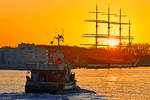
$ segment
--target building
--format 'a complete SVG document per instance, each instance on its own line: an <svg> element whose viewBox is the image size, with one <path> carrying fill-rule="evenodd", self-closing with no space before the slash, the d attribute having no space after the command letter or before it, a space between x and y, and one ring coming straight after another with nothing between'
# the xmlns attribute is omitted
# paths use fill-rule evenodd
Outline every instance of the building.
<svg viewBox="0 0 150 100"><path fill-rule="evenodd" d="M48 63L48 50L47 52L46 48L42 47L38 47L33 44L30 44L22 43L18 45L18 48L10 48L6 47L4 48L0 48L0 64L12 65L13 63L13 65L17 64L18 66L18 64L22 65L29 64L40 63L45 64L43 63Z"/></svg>

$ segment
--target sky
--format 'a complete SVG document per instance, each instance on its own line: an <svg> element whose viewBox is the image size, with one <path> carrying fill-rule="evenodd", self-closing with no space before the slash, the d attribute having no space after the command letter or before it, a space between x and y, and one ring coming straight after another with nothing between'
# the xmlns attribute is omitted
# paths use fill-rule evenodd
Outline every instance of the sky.
<svg viewBox="0 0 150 100"><path fill-rule="evenodd" d="M94 39L85 38L81 37L83 35L81 34L95 33L95 23L88 23L84 21L87 19L95 19L95 15L87 12L94 11L96 7L96 3L98 5L99 11L103 11L107 13L108 6L111 13L119 14L119 10L121 7L123 15L124 14L128 16L122 20L127 23L130 18L131 22L131 33L134 37L133 42L138 43L150 43L150 28L149 30L150 24L150 0L0 0L0 47L5 46L10 46L14 47L18 44L22 42L28 43L43 44L50 45L50 41L54 40L54 44L58 42L52 38L58 34L56 33L62 33L62 29L64 29L64 37L65 39L63 45L80 46L85 43L94 43ZM107 25L100 24L98 30L100 34L107 33ZM118 34L118 26L111 26L111 34ZM128 27L123 25L123 35L128 34ZM99 15L99 19L107 20L107 16ZM120 19L111 17L111 21L117 21Z"/></svg>

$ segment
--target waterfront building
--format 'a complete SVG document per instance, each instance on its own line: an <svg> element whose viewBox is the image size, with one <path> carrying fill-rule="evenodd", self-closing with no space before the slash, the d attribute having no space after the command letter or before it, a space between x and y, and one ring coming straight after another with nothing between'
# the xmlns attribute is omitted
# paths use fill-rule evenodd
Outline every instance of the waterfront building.
<svg viewBox="0 0 150 100"><path fill-rule="evenodd" d="M0 48L0 64L12 65L12 64L16 65L15 64L19 65L17 64L24 65L29 63L32 64L38 63L43 64L48 63L48 50L45 49L47 48L42 47L38 47L33 44L30 44L22 43L18 45L18 48L7 48L9 47Z"/></svg>

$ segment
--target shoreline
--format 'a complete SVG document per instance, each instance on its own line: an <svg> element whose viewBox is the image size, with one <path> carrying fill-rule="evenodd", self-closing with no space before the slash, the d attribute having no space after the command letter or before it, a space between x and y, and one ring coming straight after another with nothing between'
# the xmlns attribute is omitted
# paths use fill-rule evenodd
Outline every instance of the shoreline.
<svg viewBox="0 0 150 100"><path fill-rule="evenodd" d="M120 66L122 65L118 66L112 65L114 66L110 65L110 67L107 63L108 66L77 66L72 69L78 69L82 68L89 69L104 69L117 68L131 68L144 67L150 67L150 65L145 64L147 65L135 65L137 66L133 65L125 66L126 65Z"/></svg>

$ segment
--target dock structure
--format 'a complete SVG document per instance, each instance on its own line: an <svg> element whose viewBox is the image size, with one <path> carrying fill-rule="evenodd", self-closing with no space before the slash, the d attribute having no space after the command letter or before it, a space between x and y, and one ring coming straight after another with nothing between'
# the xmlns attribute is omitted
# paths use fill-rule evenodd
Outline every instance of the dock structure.
<svg viewBox="0 0 150 100"><path fill-rule="evenodd" d="M122 15L122 11L121 8L119 14L111 14L110 12L110 8L108 8L108 12L107 13L98 11L98 5L96 5L96 11L92 12L89 13L94 13L96 14L96 18L95 19L85 20L87 22L91 22L96 24L96 33L94 34L83 34L83 37L91 38L95 38L95 43L93 44L80 44L82 45L86 45L95 46L97 48L99 46L109 46L108 44L100 43L98 43L98 40L101 39L108 39L112 38L113 39L118 39L119 41L119 45L117 46L122 47L127 47L131 46L131 41L133 38L131 35L130 26L131 24L129 19L129 23L125 22L122 22L122 17L127 17L126 15ZM98 31L98 24L107 24L108 33L106 34L102 34L104 33L100 34ZM110 25L119 25L119 35L111 35L111 33L110 29L111 29ZM129 27L129 34L127 36L123 36L122 33L122 26L124 25L128 25ZM101 20L98 16L98 14L100 14L108 17L107 20ZM120 18L119 19L119 21L117 22L111 21L111 16L116 17ZM122 44L122 40L128 40L128 45L124 45Z"/></svg>

